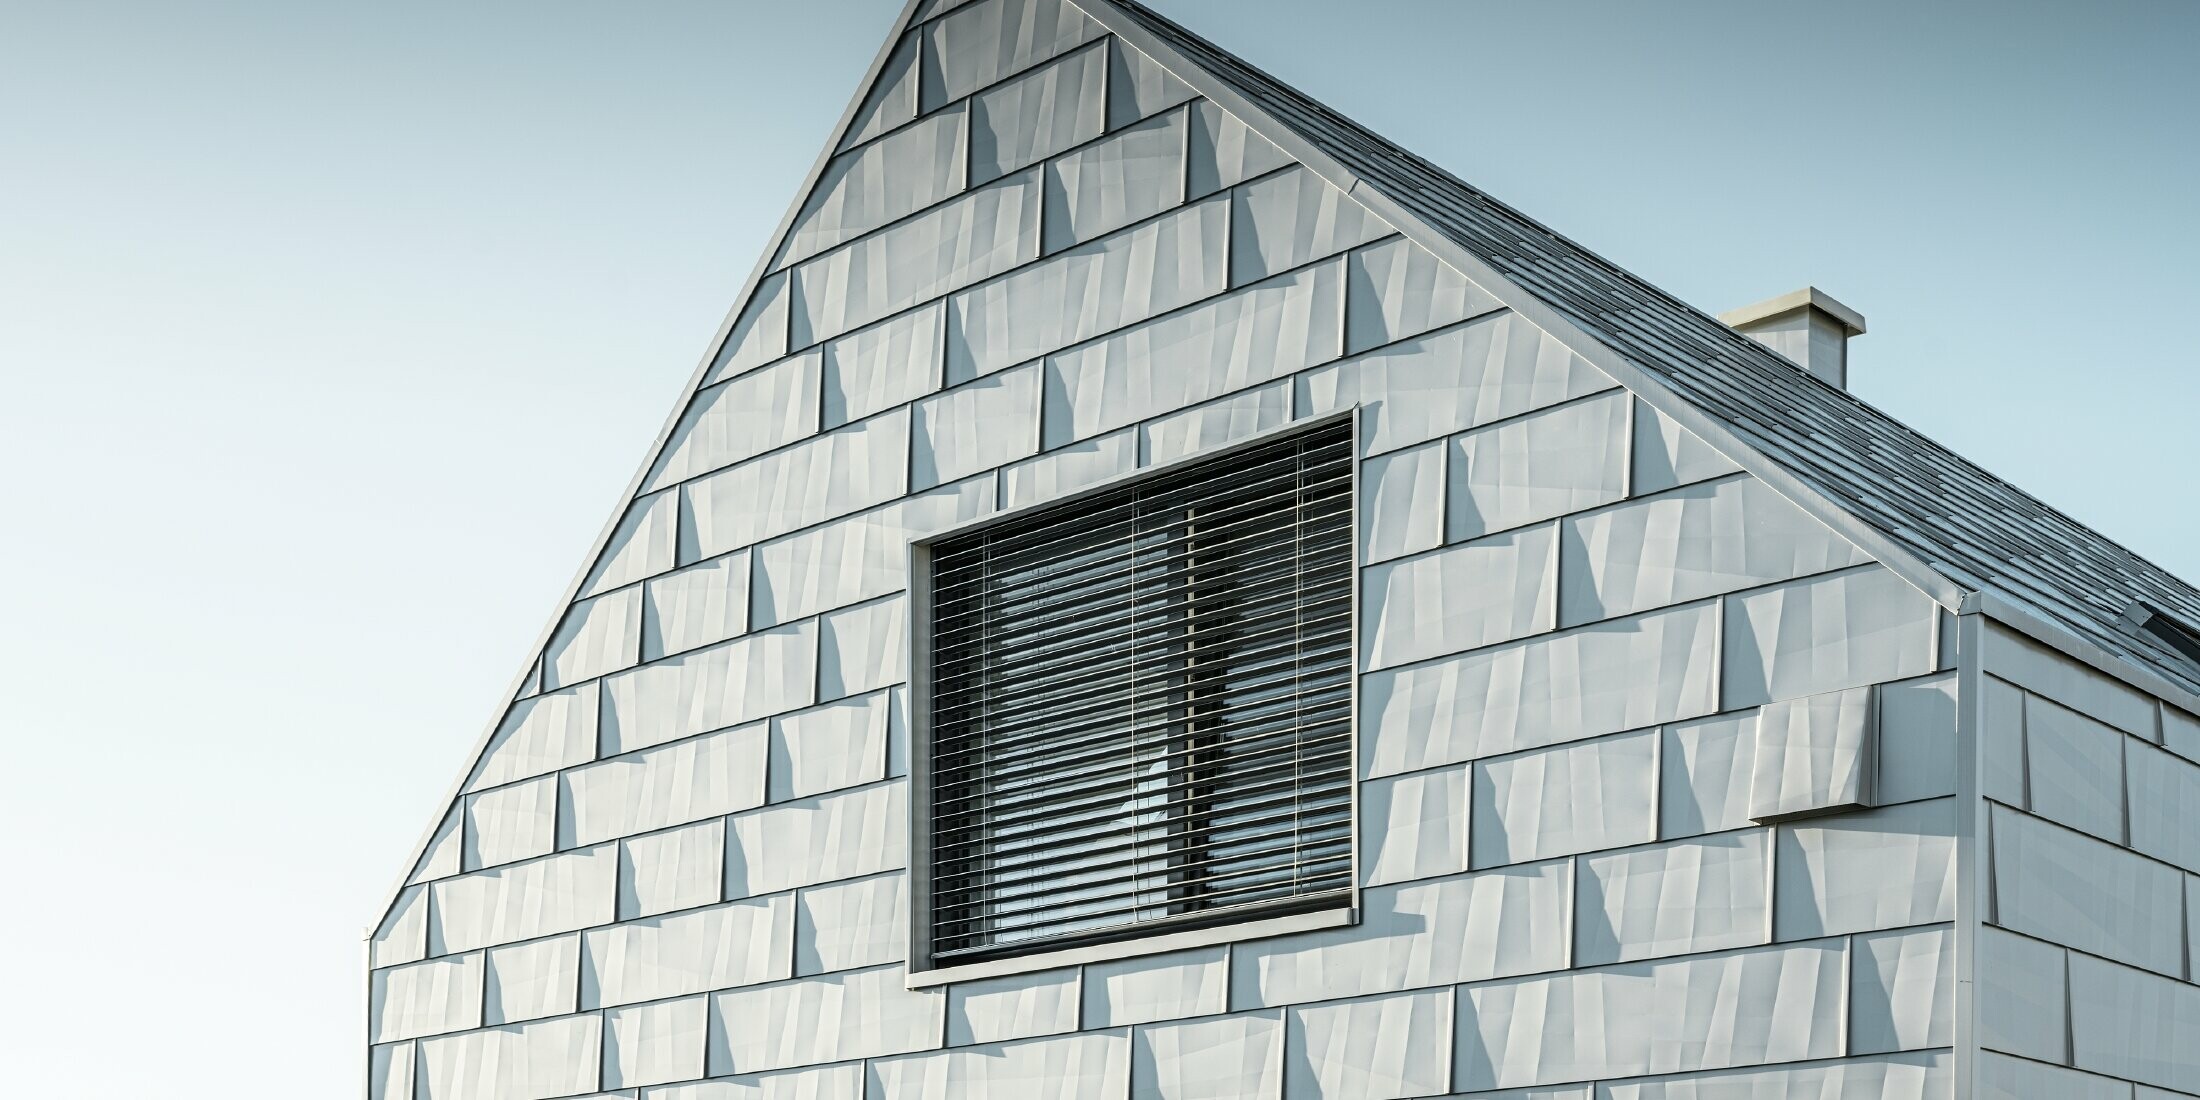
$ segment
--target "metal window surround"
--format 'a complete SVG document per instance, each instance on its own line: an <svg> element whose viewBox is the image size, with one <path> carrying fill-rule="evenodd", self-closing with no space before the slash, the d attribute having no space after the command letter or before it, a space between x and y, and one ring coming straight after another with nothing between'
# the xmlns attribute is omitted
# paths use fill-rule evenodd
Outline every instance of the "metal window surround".
<svg viewBox="0 0 2200 1100"><path fill-rule="evenodd" d="M1338 416L926 540L915 546L917 683L915 944L919 965L942 969L1350 907L1353 889L1355 446L1352 418Z"/></svg>

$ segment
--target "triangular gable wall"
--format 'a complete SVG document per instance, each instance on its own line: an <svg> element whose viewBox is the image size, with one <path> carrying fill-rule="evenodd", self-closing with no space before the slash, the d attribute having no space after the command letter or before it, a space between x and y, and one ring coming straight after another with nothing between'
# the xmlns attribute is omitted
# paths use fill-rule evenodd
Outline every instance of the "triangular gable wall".
<svg viewBox="0 0 2200 1100"><path fill-rule="evenodd" d="M1645 578L1561 594L1525 613L1561 628L1725 590L1870 562L1871 557L1817 523L1737 468L1779 470L1737 442L1715 449L1689 433L1702 416L1653 385L1640 405L1615 386L1632 368L1593 340L1553 340L1535 320L1551 310L1489 268L1398 236L1351 176L1105 1L1001 0L934 1L907 10L672 418L530 664L510 709L484 737L383 917L376 963L404 962L426 919L421 882L601 840L560 803L560 770L863 691L875 680L834 664L831 613L879 620L841 633L874 639L899 627L895 577L905 539L1016 501L1016 477L969 476L1043 449L1068 461L1030 464L1026 484L1059 488L1128 434L1131 466L1316 412L1369 402L1369 443L1393 488L1446 479L1447 462L1498 465L1500 453L1559 452L1580 471L1583 489L1535 494L1499 482L1464 488L1439 524L1370 532L1372 558L1395 558L1642 494L1701 483L1670 515L1701 524L1747 519L1771 532L1739 575L1680 595ZM1049 405L1036 441L990 439L992 403L1041 404L1040 388L1083 377L1087 391ZM797 562L783 536L859 515L859 537ZM785 771L761 732L722 750ZM671 686L686 712L638 707L637 694ZM467 813L502 822L492 837L465 827ZM1522 555L1558 566L1556 542ZM1386 663L1413 660L1407 639ZM1418 391L1444 399L1382 401Z"/></svg>
<svg viewBox="0 0 2200 1100"><path fill-rule="evenodd" d="M1472 872L1579 850L1561 792L1598 790L1601 849L1660 837L1661 805L1720 804L1683 833L1733 829L1736 749L1761 703L1885 685L1905 703L1882 706L1910 765L1888 771L1919 800L1954 791L1953 719L1933 727L1952 689L1942 614L1905 581L1532 322L1501 282L1473 279L1218 103L1063 0L962 0L907 11L869 81L522 678L510 710L485 737L370 946L369 1061L373 1097L560 1096L762 1072L874 1075L884 1094L988 1095L969 1083L999 1067L1015 1096L1043 1073L1098 1081L1128 1065L1131 1033L1067 997L1062 1037L946 1051L945 992L906 987L906 547L908 538L1284 426L1356 408L1363 442L1360 771L1370 913L1390 913L1405 891L1450 898L1416 916L1419 947L1351 953L1351 966L1283 963L1306 940L1247 941L1198 984L1238 1008L1359 1012L1367 995L1612 962L1543 933L1571 919L1573 891L1556 869L1480 878L1508 892L1499 928ZM1355 1057L1285 1064L1273 1049L1242 1069L1294 1094L1363 1095ZM1410 1045L1434 1093L1512 1084L1451 1074L1449 1022ZM1537 797L1472 799L1506 824L1464 829L1469 789L1493 764ZM1052 1046L1112 1051L1042 1068L1014 1059ZM1814 966L1812 949L1760 944L1765 967ZM1815 1034L1839 1036L1842 1012L1826 1011ZM1809 909L1829 890L1789 891Z"/></svg>

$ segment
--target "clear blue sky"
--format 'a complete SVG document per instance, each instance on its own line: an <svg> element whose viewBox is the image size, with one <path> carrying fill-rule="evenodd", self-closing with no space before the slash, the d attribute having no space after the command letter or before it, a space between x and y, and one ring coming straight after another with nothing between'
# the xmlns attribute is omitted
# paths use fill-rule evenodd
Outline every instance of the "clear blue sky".
<svg viewBox="0 0 2200 1100"><path fill-rule="evenodd" d="M0 0L0 605L0 829L10 841L0 927L9 958L0 1014L6 1092L39 1097L352 1097L362 1028L359 936L659 425L886 30L898 0L755 2L212 3ZM1157 0L1164 10L1693 303L1716 312L1814 282L1869 316L1851 376L1865 398L2182 575L2200 579L2196 344L2200 4L1874 3L1830 13L1804 3Z"/></svg>

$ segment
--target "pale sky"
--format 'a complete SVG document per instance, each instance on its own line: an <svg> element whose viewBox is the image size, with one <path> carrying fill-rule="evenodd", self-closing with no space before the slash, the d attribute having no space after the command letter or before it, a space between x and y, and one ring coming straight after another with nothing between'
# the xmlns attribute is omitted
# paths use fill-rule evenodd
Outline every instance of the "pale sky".
<svg viewBox="0 0 2200 1100"><path fill-rule="evenodd" d="M898 0L390 3L0 0L0 548L1 833L12 842L1 898L0 1091L50 1100L355 1097L364 1024L361 936L663 420L899 8ZM1859 395L2175 572L2200 579L2197 274L2200 4L1876 3L1826 15L1800 2L1156 0L1165 12L1685 299L1715 312L1814 283L1869 317L1850 369Z"/></svg>

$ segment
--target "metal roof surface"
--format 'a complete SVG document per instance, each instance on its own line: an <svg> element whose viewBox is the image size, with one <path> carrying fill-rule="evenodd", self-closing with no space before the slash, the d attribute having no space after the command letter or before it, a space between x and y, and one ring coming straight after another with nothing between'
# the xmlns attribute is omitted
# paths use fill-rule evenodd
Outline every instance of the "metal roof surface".
<svg viewBox="0 0 2200 1100"><path fill-rule="evenodd" d="M2200 590L1979 467L1853 395L1803 372L1781 356L1230 54L1134 0L1074 0L1106 22L1110 7L1269 117L1244 119L1258 131L1280 126L1372 189L1561 314L1583 332L1647 373L1846 514L1874 530L1965 592L1995 593L2104 650L2198 693L2200 668L2128 625L2125 613L2135 600L2192 623L2200 623Z"/></svg>

